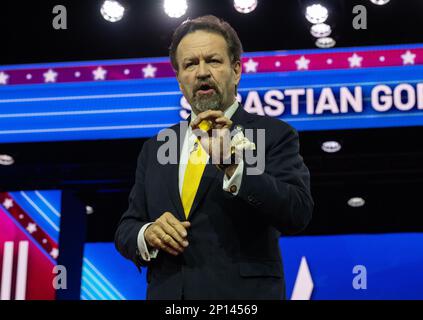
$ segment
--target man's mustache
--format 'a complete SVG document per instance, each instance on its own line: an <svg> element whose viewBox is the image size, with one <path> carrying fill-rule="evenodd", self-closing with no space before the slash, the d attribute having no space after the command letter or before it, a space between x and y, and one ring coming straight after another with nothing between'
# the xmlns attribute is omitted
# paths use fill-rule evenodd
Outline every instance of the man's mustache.
<svg viewBox="0 0 423 320"><path fill-rule="evenodd" d="M199 90L204 89L202 90L212 89L216 92L218 93L219 91L217 87L214 83L208 82L200 82L202 83L198 83L194 88L194 93L195 93Z"/></svg>

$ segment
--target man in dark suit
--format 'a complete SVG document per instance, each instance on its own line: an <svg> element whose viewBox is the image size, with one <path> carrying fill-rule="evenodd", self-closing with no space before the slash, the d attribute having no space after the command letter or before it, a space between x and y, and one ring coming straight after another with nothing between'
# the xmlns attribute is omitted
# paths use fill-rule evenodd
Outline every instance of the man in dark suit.
<svg viewBox="0 0 423 320"><path fill-rule="evenodd" d="M171 60L182 92L192 107L192 113L186 126L181 123L169 128L178 146L174 163L163 163L163 145L170 143L159 136L145 141L138 159L135 183L129 196L129 207L122 217L115 235L115 244L120 253L138 266L147 266L147 299L285 299L285 285L282 262L278 241L281 234L294 234L304 229L310 221L314 205L310 191L309 172L299 153L299 139L296 130L286 123L277 119L247 113L235 99L241 75L241 60L242 46L236 33L229 24L213 16L204 16L181 24L175 31L170 51ZM263 161L263 170L246 158L247 151L255 148L257 162ZM233 128L237 132L231 143L223 143ZM248 131L260 132L265 134L247 138L244 134Z"/></svg>

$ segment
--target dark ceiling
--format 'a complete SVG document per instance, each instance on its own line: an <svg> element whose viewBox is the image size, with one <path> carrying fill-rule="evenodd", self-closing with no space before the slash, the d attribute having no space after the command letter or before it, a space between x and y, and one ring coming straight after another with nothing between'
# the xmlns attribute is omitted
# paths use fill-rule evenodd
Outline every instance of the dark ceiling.
<svg viewBox="0 0 423 320"><path fill-rule="evenodd" d="M99 12L101 1L59 1L68 9L68 30L54 30L51 25L53 16L51 8L59 2L43 0L26 2L10 1L2 5L0 13L0 65L42 62L88 60L166 56L172 30L185 18L211 13L228 20L238 32L246 51L314 48L313 38L309 34L309 24L304 17L304 9L311 1L261 0L256 10L248 15L239 14L233 9L231 0L209 1L190 1L189 13L181 19L172 20L165 15L159 0L127 1L129 8L126 16L121 22L114 24L104 21ZM423 134L423 127L300 132L301 152L311 172L313 195L316 203L313 221L304 234L319 234L423 231L422 207L420 200L423 183L423 145L420 141ZM0 191L11 190L57 188L75 190L83 202L94 207L94 214L88 216L88 241L112 241L116 224L127 205L127 198L133 182L136 160L144 139L129 139L81 142L0 144L0 152L14 155L17 164L9 167L0 166ZM423 42L423 0L406 1L392 0L385 6L375 6L369 0L355 1L318 1L327 5L330 11L329 22L334 29L334 36L339 47ZM368 30L354 30L352 26L352 7L357 4L364 4L368 10ZM343 143L343 149L338 154L328 154L321 151L320 142L337 139ZM362 196L367 204L360 208L350 208L346 201L353 196Z"/></svg>
<svg viewBox="0 0 423 320"><path fill-rule="evenodd" d="M161 0L150 0L124 1L128 9L124 18L115 24L104 20L99 12L103 0L68 1L64 0L58 1L42 0L44 1L7 1L3 3L0 12L0 37L1 41L0 64L14 64L38 62L88 60L166 56L172 32L176 26L188 17L194 17L205 14L213 14L223 18L231 23L237 31L243 43L245 51L284 50L315 48L313 37L309 33L310 23L304 18L305 7L311 3L321 3L328 7L329 13L328 23L333 27L333 35L339 47L423 42L423 1L417 0L398 1L394 0L383 6L375 5L368 0L282 0L260 0L255 11L249 14L239 14L233 7L233 0L189 0L188 14L178 19L171 19L164 13ZM56 4L62 4L67 8L68 30L54 30L52 26L53 15L52 10ZM367 9L367 30L355 30L352 26L354 5L364 5Z"/></svg>

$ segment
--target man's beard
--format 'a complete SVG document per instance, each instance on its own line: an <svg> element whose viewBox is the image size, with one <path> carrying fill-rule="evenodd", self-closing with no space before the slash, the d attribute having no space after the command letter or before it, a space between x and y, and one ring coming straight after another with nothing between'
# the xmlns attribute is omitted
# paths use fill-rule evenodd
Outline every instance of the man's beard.
<svg viewBox="0 0 423 320"><path fill-rule="evenodd" d="M199 113L209 110L222 110L223 107L222 102L222 95L217 92L212 93L214 94L201 96L195 95L192 100L192 104L191 105L196 112Z"/></svg>
<svg viewBox="0 0 423 320"><path fill-rule="evenodd" d="M200 113L209 110L223 110L223 96L219 89L217 85L213 83L208 81L207 81L197 83L193 90L193 95L191 101L189 101L191 106L195 113ZM203 88L204 90L204 85L206 85L206 89L212 89L215 91L210 94L199 94L198 91Z"/></svg>

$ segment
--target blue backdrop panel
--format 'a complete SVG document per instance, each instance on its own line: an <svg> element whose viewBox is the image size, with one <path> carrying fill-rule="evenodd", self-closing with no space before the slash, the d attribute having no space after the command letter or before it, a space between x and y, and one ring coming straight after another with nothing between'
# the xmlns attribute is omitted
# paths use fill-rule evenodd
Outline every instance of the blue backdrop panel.
<svg viewBox="0 0 423 320"><path fill-rule="evenodd" d="M186 117L189 106L183 98L176 80L172 76L152 79L114 80L60 83L26 84L0 86L0 143L15 142L108 139L151 137L160 130L178 122ZM239 90L239 98L248 112L268 115L282 119L290 123L298 130L320 130L412 126L423 126L423 66L417 64L400 66L368 67L343 69L247 73L243 73ZM267 53L246 54L246 59L260 55L270 59L281 54L280 52L265 52ZM32 66L39 68L64 67L69 64L43 64ZM107 65L130 63L130 60L107 61ZM304 54L316 54L323 51L311 51ZM150 59L139 59L138 62L148 62ZM89 62L98 65L106 62Z"/></svg>
<svg viewBox="0 0 423 320"><path fill-rule="evenodd" d="M316 300L333 299L423 299L423 256L420 251L423 246L423 233L404 233L398 234L363 235L321 236L291 237L281 238L280 243L284 264L288 298L291 297L302 257L306 259L314 286L311 298ZM125 259L119 255L112 243L86 243L85 252L81 299L145 299L146 284L145 279L145 268L141 275L132 262ZM355 289L353 285L354 277L366 277L366 289ZM367 272L353 273L354 266L362 266Z"/></svg>

